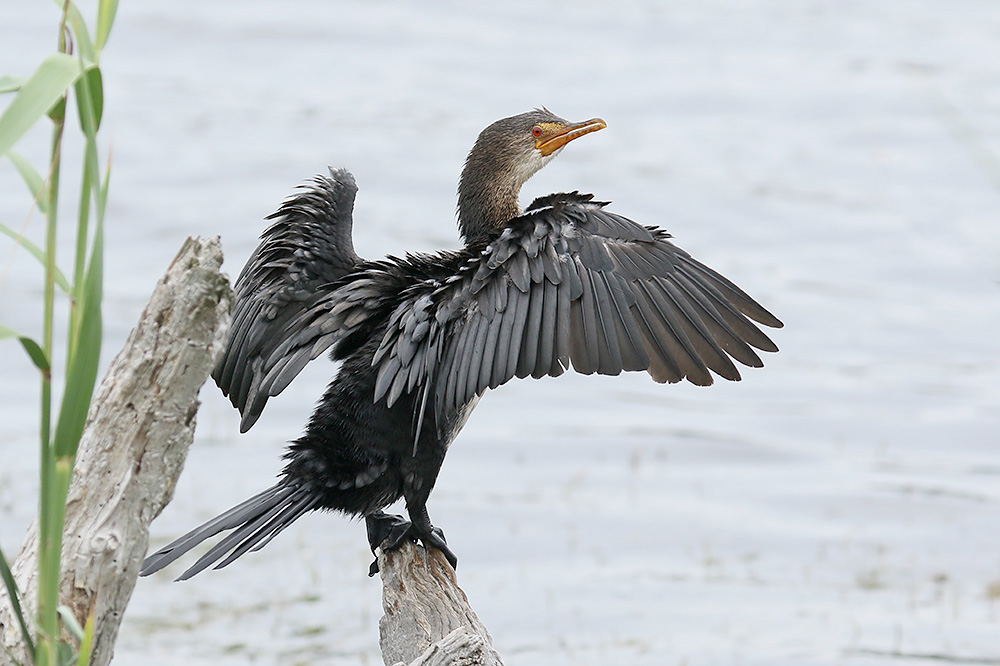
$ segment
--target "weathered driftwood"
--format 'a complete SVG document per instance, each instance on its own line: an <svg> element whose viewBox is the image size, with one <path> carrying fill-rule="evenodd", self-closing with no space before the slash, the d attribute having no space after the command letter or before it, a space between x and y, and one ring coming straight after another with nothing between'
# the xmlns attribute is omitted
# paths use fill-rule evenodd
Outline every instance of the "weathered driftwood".
<svg viewBox="0 0 1000 666"><path fill-rule="evenodd" d="M389 666L502 666L502 660L492 646L492 638L469 604L466 596L458 585L454 570L440 552L408 543L401 548L389 553L379 552L378 559L383 585L383 606L385 614L380 621L380 642L384 663Z"/></svg>
<svg viewBox="0 0 1000 666"><path fill-rule="evenodd" d="M222 255L219 239L188 239L155 289L134 330L108 370L93 401L77 457L75 473L69 493L64 534L61 603L69 607L82 626L92 611L96 618L96 632L92 664L103 666L110 662L122 615L132 592L147 547L148 526L170 500L194 434L199 392L220 353L230 319L231 292L227 278L220 271ZM31 616L37 588L38 523L30 528L13 570ZM26 663L20 632L5 594L0 594L0 642ZM0 648L0 663L7 658Z"/></svg>

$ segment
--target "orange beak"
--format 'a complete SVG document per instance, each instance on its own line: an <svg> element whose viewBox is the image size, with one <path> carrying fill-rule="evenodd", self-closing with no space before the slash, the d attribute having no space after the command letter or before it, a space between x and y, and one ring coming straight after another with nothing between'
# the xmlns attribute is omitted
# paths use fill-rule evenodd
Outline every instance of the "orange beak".
<svg viewBox="0 0 1000 666"><path fill-rule="evenodd" d="M598 117L585 121L564 125L544 123L542 126L547 132L536 139L536 148L540 150L543 156L548 156L573 140L590 133L607 127L606 122Z"/></svg>

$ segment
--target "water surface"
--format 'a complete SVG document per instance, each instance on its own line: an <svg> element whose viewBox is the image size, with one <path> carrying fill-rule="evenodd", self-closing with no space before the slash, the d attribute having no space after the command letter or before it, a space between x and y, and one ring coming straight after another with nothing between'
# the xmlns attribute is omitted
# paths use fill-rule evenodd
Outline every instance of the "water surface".
<svg viewBox="0 0 1000 666"><path fill-rule="evenodd" d="M124 340L157 280L187 234L221 235L230 274L239 272L269 214L295 185L330 165L350 167L359 181L355 246L363 257L455 246L454 190L465 154L480 129L497 118L542 105L571 120L603 116L610 128L575 143L525 187L524 199L558 190L590 190L624 215L669 229L682 247L737 281L787 323L774 337L782 350L736 385L659 386L644 376L515 382L487 395L449 455L429 508L461 559L460 581L509 665L922 664L926 656L1000 661L997 600L1000 596L999 295L1000 10L984 2L771 2L461 3L263 2L122 3L105 59L105 147L113 140L114 171L109 214L105 365ZM376 664L380 585L364 576L369 561L362 524L329 514L304 517L263 551L181 585L169 582L181 567L139 582L118 640L116 665ZM156 547L273 482L283 442L297 436L331 369L319 360L270 406L251 434L238 436L237 415L211 385L203 392L198 434L174 501L152 528ZM36 427L32 369L15 344L0 347L0 543L12 553L35 511ZM25 75L54 45L55 9L47 3L16 3L0 19L0 70ZM0 322L37 334L40 281L33 260L4 246L0 266ZM14 170L0 163L0 221L17 227L26 219L27 197ZM21 149L42 164L48 130L38 129ZM38 241L43 227L35 214L26 235ZM67 165L75 165L80 146L68 145Z"/></svg>

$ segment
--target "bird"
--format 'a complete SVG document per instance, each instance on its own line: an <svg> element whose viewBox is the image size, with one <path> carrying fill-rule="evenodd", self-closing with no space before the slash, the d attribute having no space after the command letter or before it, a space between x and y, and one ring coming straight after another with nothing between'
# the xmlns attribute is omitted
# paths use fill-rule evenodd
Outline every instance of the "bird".
<svg viewBox="0 0 1000 666"><path fill-rule="evenodd" d="M257 421L269 399L280 394L309 362L326 352L340 364L299 438L289 442L277 483L163 547L144 561L141 576L157 572L209 538L229 532L177 578L184 581L211 566L223 568L250 550L259 550L303 514L321 509L364 518L371 552L392 550L411 540L441 551L453 568L458 562L441 529L432 524L426 505L448 449L483 394L515 378L558 376L570 369L583 374L617 375L624 371L645 371L658 383L712 384L715 375L734 382L742 378L734 362L753 368L763 366L757 351L779 351L758 325L780 328L783 323L732 282L673 243L671 234L656 226L645 226L608 210L608 203L577 191L542 196L522 210L518 199L523 184L574 140L607 127L601 118L571 123L542 108L494 121L479 134L464 164L458 185L457 220L463 248L365 261L355 253L351 234L357 182L345 168L317 176L282 203L235 283L235 303L228 343L211 376L241 414L240 431L245 432ZM406 518L383 511L399 499L405 500Z"/></svg>

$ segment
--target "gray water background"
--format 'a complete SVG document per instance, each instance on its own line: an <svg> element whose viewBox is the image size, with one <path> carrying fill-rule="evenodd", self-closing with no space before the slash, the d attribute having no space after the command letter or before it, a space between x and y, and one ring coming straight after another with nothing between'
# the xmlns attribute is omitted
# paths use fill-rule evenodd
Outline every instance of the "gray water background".
<svg viewBox="0 0 1000 666"><path fill-rule="evenodd" d="M460 557L459 579L510 665L859 664L1000 663L1000 335L1000 223L1000 6L993 2L651 1L586 2L124 2L104 59L106 108L103 150L113 143L114 167L107 228L105 367L134 323L155 282L188 234L221 235L230 276L238 272L270 214L294 186L330 165L350 167L359 182L355 236L362 257L457 246L453 194L463 159L478 131L494 119L544 105L570 120L603 116L610 128L575 143L525 187L524 198L577 188L613 201L613 211L671 230L679 245L736 281L787 323L774 337L782 350L738 384L658 386L644 375L514 382L486 396L447 459L429 508ZM171 583L180 566L139 582L120 634L116 665L378 664L379 583L364 576L369 560L362 523L320 514L305 517L264 550L183 584ZM203 390L197 438L173 502L153 526L152 546L158 546L273 482L284 442L297 436L331 369L318 360L276 401L250 433L239 436L237 415L212 385ZM37 395L33 370L16 344L0 346L0 545L14 553L35 511ZM56 43L54 4L5 1L0 9L0 71L26 75ZM40 271L30 256L0 243L0 322L38 335ZM40 243L44 227L14 169L0 162L0 220ZM49 130L38 127L19 149L44 164ZM68 143L65 174L75 172L80 148Z"/></svg>

